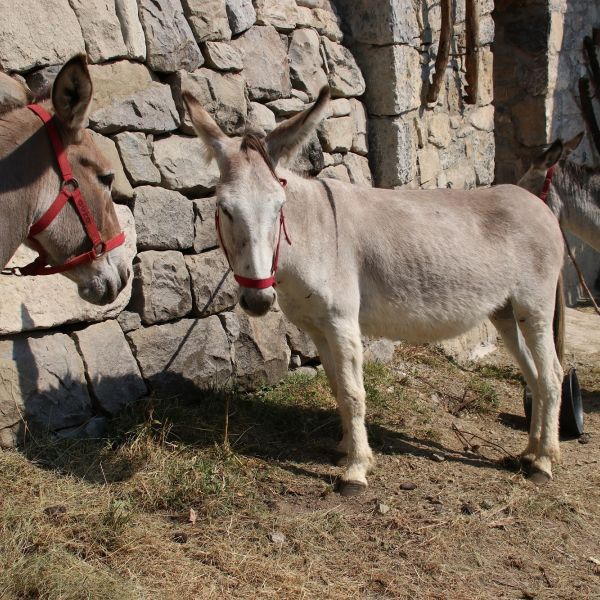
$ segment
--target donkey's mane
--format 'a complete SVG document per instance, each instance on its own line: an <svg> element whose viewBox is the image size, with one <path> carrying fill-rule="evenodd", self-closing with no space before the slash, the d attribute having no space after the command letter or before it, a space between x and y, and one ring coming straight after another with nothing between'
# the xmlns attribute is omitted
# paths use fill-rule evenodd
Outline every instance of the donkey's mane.
<svg viewBox="0 0 600 600"><path fill-rule="evenodd" d="M264 137L254 132L248 131L242 135L241 149L247 153L251 150L256 151L261 157L266 164L274 178L279 179L275 171L275 166L269 154L266 146Z"/></svg>
<svg viewBox="0 0 600 600"><path fill-rule="evenodd" d="M560 168L557 173L564 187L573 193L577 192L577 188L582 188L588 190L592 198L595 198L597 202L600 202L600 169L576 163L567 159L560 162Z"/></svg>

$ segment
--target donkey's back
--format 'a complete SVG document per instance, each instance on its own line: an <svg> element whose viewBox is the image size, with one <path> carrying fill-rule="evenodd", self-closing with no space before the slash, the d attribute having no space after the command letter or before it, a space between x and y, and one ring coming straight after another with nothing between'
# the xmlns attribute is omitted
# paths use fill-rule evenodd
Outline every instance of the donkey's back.
<svg viewBox="0 0 600 600"><path fill-rule="evenodd" d="M349 244L353 248L340 253L350 262L338 271L346 286L351 282L353 274L360 293L360 323L365 333L415 341L431 341L455 336L474 326L513 299L518 306L546 305L548 296L553 299L562 262L562 239L555 217L538 198L518 187L509 185L471 191L457 190L367 190L363 199L357 189L331 182L331 188L336 198L340 235L339 244Z"/></svg>

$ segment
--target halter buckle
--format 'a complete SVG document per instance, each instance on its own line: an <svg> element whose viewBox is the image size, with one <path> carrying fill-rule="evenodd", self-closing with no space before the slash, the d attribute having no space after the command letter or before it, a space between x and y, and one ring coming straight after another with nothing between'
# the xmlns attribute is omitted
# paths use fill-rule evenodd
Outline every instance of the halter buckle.
<svg viewBox="0 0 600 600"><path fill-rule="evenodd" d="M77 179L73 177L70 178L62 181L61 188L71 194L77 189L80 187Z"/></svg>
<svg viewBox="0 0 600 600"><path fill-rule="evenodd" d="M100 242L95 246L93 247L92 251L94 259L95 260L103 256L106 250L106 245L104 242Z"/></svg>

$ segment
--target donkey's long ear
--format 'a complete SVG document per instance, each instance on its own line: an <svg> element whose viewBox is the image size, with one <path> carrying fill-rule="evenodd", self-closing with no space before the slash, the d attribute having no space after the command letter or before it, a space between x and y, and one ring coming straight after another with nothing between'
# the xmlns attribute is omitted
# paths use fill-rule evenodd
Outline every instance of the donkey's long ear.
<svg viewBox="0 0 600 600"><path fill-rule="evenodd" d="M202 106L193 94L188 91L182 91L182 97L195 130L208 149L211 157L216 159L221 168L226 158L226 150L229 140L228 136L224 133L208 112Z"/></svg>
<svg viewBox="0 0 600 600"><path fill-rule="evenodd" d="M564 148L563 157L564 158L578 147L582 140L586 132L582 131L571 139L563 143Z"/></svg>
<svg viewBox="0 0 600 600"><path fill-rule="evenodd" d="M547 169L557 163L562 156L564 147L562 142L560 139L556 139L543 153L534 160L535 167L542 169Z"/></svg>
<svg viewBox="0 0 600 600"><path fill-rule="evenodd" d="M52 101L57 118L63 126L77 135L87 126L93 88L85 55L80 55L74 57L65 64L57 76L52 89Z"/></svg>
<svg viewBox="0 0 600 600"><path fill-rule="evenodd" d="M312 107L288 119L282 123L270 133L266 138L266 144L271 158L275 164L282 158L291 158L307 141L310 135L322 119L325 113L330 97L330 91L328 87L323 87L320 92L316 101Z"/></svg>

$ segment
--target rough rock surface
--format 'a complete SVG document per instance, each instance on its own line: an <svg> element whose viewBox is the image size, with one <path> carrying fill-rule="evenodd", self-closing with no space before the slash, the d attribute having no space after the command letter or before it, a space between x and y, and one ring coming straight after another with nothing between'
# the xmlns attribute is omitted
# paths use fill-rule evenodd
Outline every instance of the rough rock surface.
<svg viewBox="0 0 600 600"><path fill-rule="evenodd" d="M17 4L8 1L0 2L0 68L6 71L27 71L37 66L63 63L77 53L85 53L85 45L79 22L68 0L46 0L42 3L37 0L22 0Z"/></svg>
<svg viewBox="0 0 600 600"><path fill-rule="evenodd" d="M146 184L155 184L161 182L161 176L159 171L153 163L151 157L151 151L147 136L143 133L133 132L123 132L114 137L124 169L132 184L139 186Z"/></svg>
<svg viewBox="0 0 600 600"><path fill-rule="evenodd" d="M318 352L312 340L308 334L294 325L289 320L285 319L286 333L288 344L292 353L300 358L301 364L307 361L318 357Z"/></svg>
<svg viewBox="0 0 600 600"><path fill-rule="evenodd" d="M147 325L167 321L187 315L192 307L192 301L190 289L190 279L183 255L176 251L168 251L160 252L151 250L139 253L134 262L134 280L130 308L140 314L143 323Z"/></svg>
<svg viewBox="0 0 600 600"><path fill-rule="evenodd" d="M76 284L61 274L38 277L0 277L0 335L3 335L42 328L53 328L67 323L82 322L95 322L109 318L113 318L128 304L131 293L131 281L112 304L101 306L90 304L79 297ZM119 221L126 234L125 250L128 261L132 261L136 251L136 232L132 213L126 206L115 205ZM27 264L35 257L35 253L22 245L8 265L15 266Z"/></svg>
<svg viewBox="0 0 600 600"><path fill-rule="evenodd" d="M145 33L147 53L147 62L150 68L159 72L174 72L180 69L192 71L203 64L203 57L195 40L189 24L184 15L180 0L138 0L140 19Z"/></svg>
<svg viewBox="0 0 600 600"><path fill-rule="evenodd" d="M227 15L225 0L182 0L184 11L196 39L199 43L203 42L225 40L232 38Z"/></svg>
<svg viewBox="0 0 600 600"><path fill-rule="evenodd" d="M340 117L328 119L322 122L318 128L319 138L325 152L345 152L351 149L353 138L353 121L351 117Z"/></svg>
<svg viewBox="0 0 600 600"><path fill-rule="evenodd" d="M158 396L167 397L183 396L199 399L204 390L209 390L227 383L232 376L231 354L227 337L218 317L213 316L203 319L183 319L177 322L140 329L126 335L132 345L143 376L150 384Z"/></svg>
<svg viewBox="0 0 600 600"><path fill-rule="evenodd" d="M229 24L233 35L239 34L250 28L256 21L256 12L252 3L252 0L226 0L226 10L229 21Z"/></svg>
<svg viewBox="0 0 600 600"><path fill-rule="evenodd" d="M328 73L328 79L331 91L333 97L346 97L359 96L363 94L365 90L365 82L362 74L351 52L347 48L324 37L322 44L324 50L327 63Z"/></svg>
<svg viewBox="0 0 600 600"><path fill-rule="evenodd" d="M249 129L262 135L266 135L276 127L276 121L274 113L269 108L262 104L255 102L250 102L247 120L247 125Z"/></svg>
<svg viewBox="0 0 600 600"><path fill-rule="evenodd" d="M78 425L92 416L92 404L86 385L83 362L78 354L73 340L63 333L22 335L0 339L0 431L19 423L23 414L30 425L45 431ZM16 441L12 433L3 437L3 444L10 445Z"/></svg>
<svg viewBox="0 0 600 600"><path fill-rule="evenodd" d="M209 42L204 45L204 50L207 66L220 71L232 71L236 72L243 70L243 61L241 53L229 43L223 42Z"/></svg>
<svg viewBox="0 0 600 600"><path fill-rule="evenodd" d="M180 193L162 188L151 186L141 186L135 189L135 202L133 214L135 219L137 235L137 242L139 250L186 250L192 247L194 240L194 208L192 202Z"/></svg>
<svg viewBox="0 0 600 600"><path fill-rule="evenodd" d="M216 197L211 197L193 201L195 216L194 226L195 230L193 246L194 251L198 253L214 248L218 245L217 235L215 227L215 219Z"/></svg>
<svg viewBox="0 0 600 600"><path fill-rule="evenodd" d="M366 155L368 151L367 132L367 117L365 107L359 100L353 98L350 99L351 109L351 114L353 121L353 137L351 151L361 155Z"/></svg>
<svg viewBox="0 0 600 600"><path fill-rule="evenodd" d="M146 56L146 47L144 31L139 18L137 0L115 0L116 13L120 22L122 32L125 45L126 45L129 57L134 59L145 60Z"/></svg>
<svg viewBox="0 0 600 600"><path fill-rule="evenodd" d="M137 363L134 358L123 332L116 320L109 320L102 323L94 324L80 331L75 331L73 335L84 362L86 375L90 385L94 398L102 410L110 414L114 414L144 395L147 391Z"/></svg>
<svg viewBox="0 0 600 600"><path fill-rule="evenodd" d="M299 29L293 33L288 53L289 57L290 73L292 82L295 87L307 93L310 100L315 100L318 95L320 89L327 84L327 76L322 67L322 59L320 51L320 43L318 34L314 30L308 29Z"/></svg>
<svg viewBox="0 0 600 600"><path fill-rule="evenodd" d="M74 11L79 21L85 41L87 54L91 62L102 62L127 55L127 48L123 38L120 21L117 16L114 0L96 0L92 2L84 0L69 0L70 4Z"/></svg>
<svg viewBox="0 0 600 600"><path fill-rule="evenodd" d="M252 100L268 101L290 96L291 90L287 53L287 48L274 27L264 27L254 26L242 36L232 41L233 45L242 53L244 65L244 72L251 101Z"/></svg>
<svg viewBox="0 0 600 600"><path fill-rule="evenodd" d="M154 161L162 176L162 183L165 187L185 193L204 193L212 191L215 187L219 179L219 172L217 164L214 160L209 161L205 160L207 153L206 149L202 141L195 137L174 135L168 138L157 140L154 144Z"/></svg>
<svg viewBox="0 0 600 600"><path fill-rule="evenodd" d="M263 317L253 318L246 315L239 307L233 312L223 314L226 329L232 341L232 351L235 367L236 384L246 388L254 388L261 385L272 385L284 378L287 372L290 356L290 351L285 339L286 327L283 315L280 311L272 311Z"/></svg>
<svg viewBox="0 0 600 600"><path fill-rule="evenodd" d="M372 176L370 171L368 159L365 157L349 152L344 157L343 161L348 171L349 176L352 183L365 187L372 187Z"/></svg>
<svg viewBox="0 0 600 600"><path fill-rule="evenodd" d="M181 129L186 133L195 135L193 127L186 110L182 97L182 88L192 93L206 110L210 113L223 130L230 134L238 132L245 124L247 109L245 89L245 81L243 75L238 73L220 73L206 68L202 68L192 73L180 72L171 79L176 104L180 112L182 123Z"/></svg>
<svg viewBox="0 0 600 600"><path fill-rule="evenodd" d="M190 275L193 303L193 315L201 317L218 313L230 309L237 303L239 295L239 287L234 278L222 250L218 249L209 252L205 252L199 255L191 255L184 257Z"/></svg>
<svg viewBox="0 0 600 600"><path fill-rule="evenodd" d="M297 21L297 6L295 0L255 0L257 23L259 25L271 25L280 31L285 32L290 32L295 28Z"/></svg>

